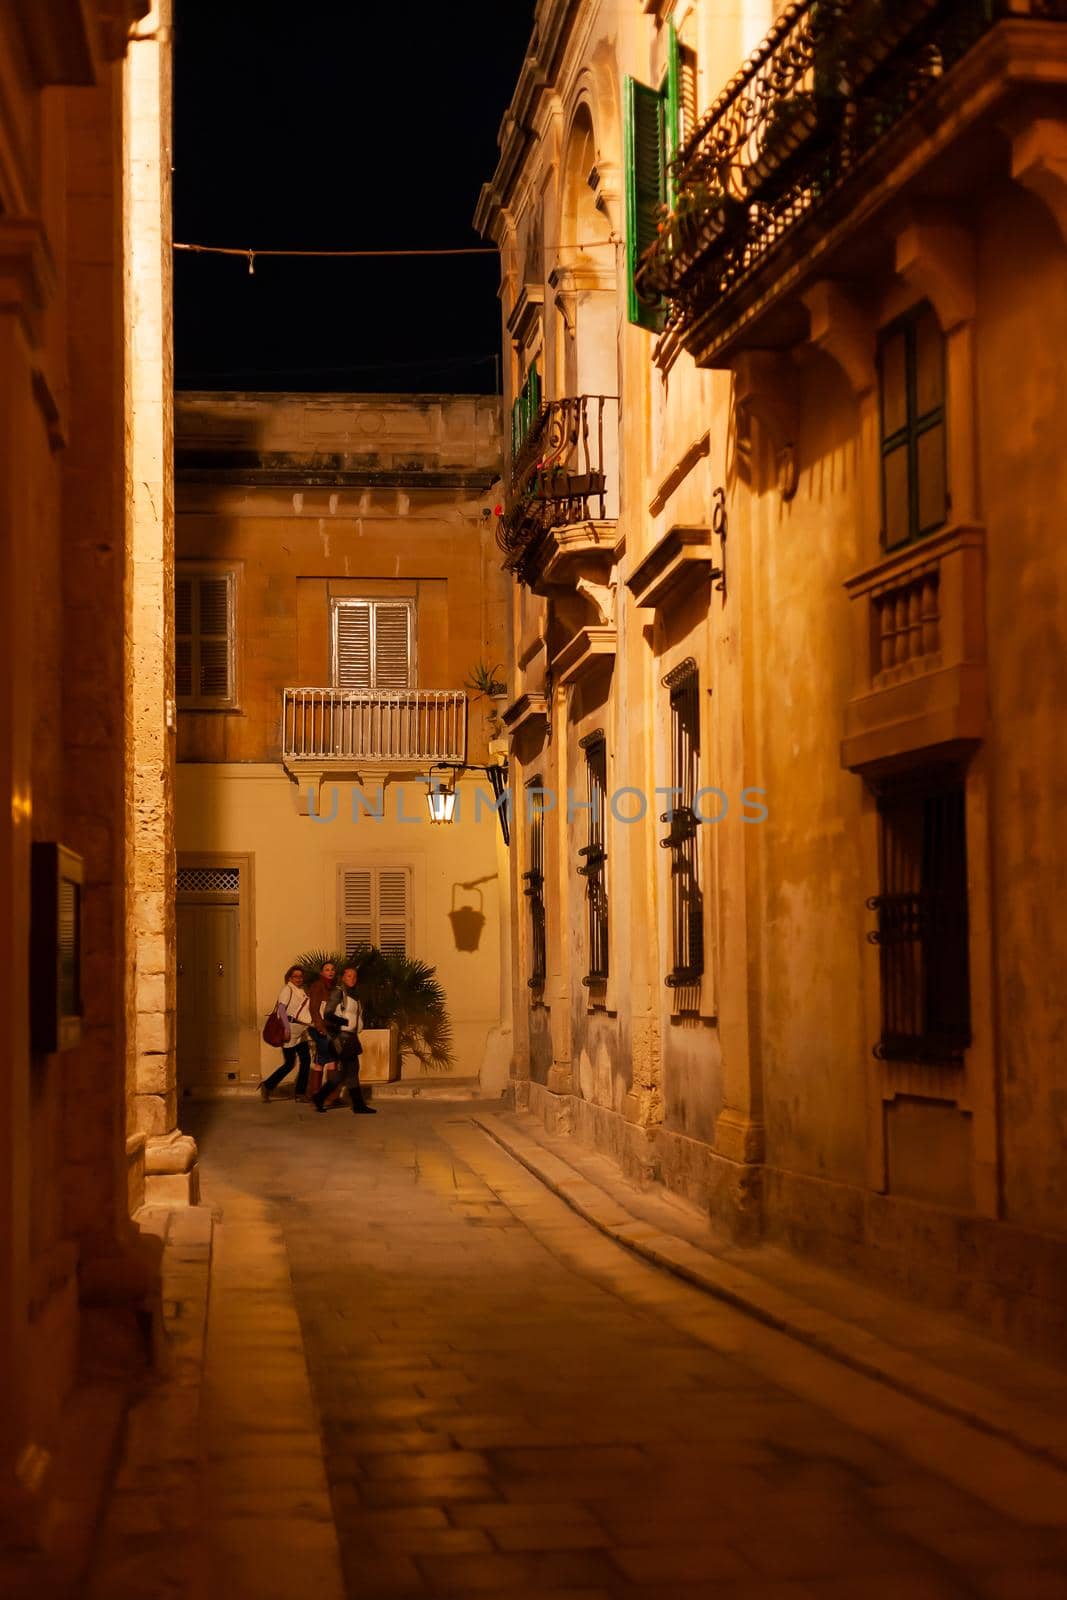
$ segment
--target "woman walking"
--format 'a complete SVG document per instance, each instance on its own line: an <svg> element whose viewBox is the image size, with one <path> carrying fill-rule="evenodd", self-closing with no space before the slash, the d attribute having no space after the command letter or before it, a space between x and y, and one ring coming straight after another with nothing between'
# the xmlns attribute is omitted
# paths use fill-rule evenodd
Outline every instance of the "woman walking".
<svg viewBox="0 0 1067 1600"><path fill-rule="evenodd" d="M374 1109L365 1102L359 1081L359 1058L363 1050L359 1035L362 1024L362 1011L357 995L358 972L354 965L348 965L342 971L340 988L334 991L325 1010L325 1020L336 1036L335 1048L338 1056L339 1073L335 1079L323 1085L312 1098L316 1111L325 1113L327 1097L340 1087L348 1087L353 1114L375 1114Z"/></svg>
<svg viewBox="0 0 1067 1600"><path fill-rule="evenodd" d="M264 1102L268 1102L275 1087L299 1064L294 1099L306 1100L310 1065L310 1045L306 1035L312 1021L308 995L304 988L304 970L299 964L288 968L278 999L279 1014L284 1016L290 1028L289 1043L283 1047L283 1060L281 1066L260 1084L260 1095Z"/></svg>
<svg viewBox="0 0 1067 1600"><path fill-rule="evenodd" d="M323 1084L326 1070L336 1066L337 1059L323 1013L337 984L337 971L335 963L326 960L308 991L314 1058L310 1073L308 1095L312 1100Z"/></svg>

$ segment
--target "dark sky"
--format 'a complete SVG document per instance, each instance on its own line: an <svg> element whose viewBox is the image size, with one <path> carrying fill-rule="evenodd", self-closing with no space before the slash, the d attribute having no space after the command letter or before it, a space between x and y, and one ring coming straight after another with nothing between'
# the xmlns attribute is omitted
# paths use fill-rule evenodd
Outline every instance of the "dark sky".
<svg viewBox="0 0 1067 1600"><path fill-rule="evenodd" d="M481 183L491 176L497 157L496 132L512 93L532 29L534 0L437 0L416 6L348 0L176 0L174 183L176 241L260 247L324 248L461 246L481 243L470 224ZM251 277L245 260L176 254L176 377L178 387L493 392L500 336L497 257L402 261L259 260Z"/></svg>

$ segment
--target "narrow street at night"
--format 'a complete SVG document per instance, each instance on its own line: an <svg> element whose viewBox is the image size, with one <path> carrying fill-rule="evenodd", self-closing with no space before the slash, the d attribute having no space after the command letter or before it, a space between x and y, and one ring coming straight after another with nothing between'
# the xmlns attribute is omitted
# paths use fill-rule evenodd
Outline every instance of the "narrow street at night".
<svg viewBox="0 0 1067 1600"><path fill-rule="evenodd" d="M93 1592L101 1600L170 1593L159 1573L233 1600L486 1594L658 1600L875 1600L907 1594L914 1600L1040 1600L1066 1594L1067 1475L1042 1459L868 1379L640 1260L581 1219L488 1135L499 1109L478 1101L384 1100L377 1122L245 1099L199 1106L195 1124L204 1166L203 1207L214 1214L214 1257L200 1426L191 1446L186 1408L168 1446L166 1396L155 1444L172 1525L146 1523L145 1464L125 1515L118 1495ZM170 1560L183 1471L194 1492L178 1567Z"/></svg>
<svg viewBox="0 0 1067 1600"><path fill-rule="evenodd" d="M1067 450L1067 0L481 0L396 8L240 0L0 0L0 1143L0 1600L1067 1600Z"/></svg>

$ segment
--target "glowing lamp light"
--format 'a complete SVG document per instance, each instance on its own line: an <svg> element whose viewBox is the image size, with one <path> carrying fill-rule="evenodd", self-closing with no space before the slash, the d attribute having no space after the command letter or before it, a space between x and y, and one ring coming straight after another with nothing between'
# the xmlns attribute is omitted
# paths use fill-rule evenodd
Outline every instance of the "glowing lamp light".
<svg viewBox="0 0 1067 1600"><path fill-rule="evenodd" d="M430 822L434 824L444 824L453 822L456 804L455 777L454 772L443 780L431 774L427 780L428 784L427 800Z"/></svg>

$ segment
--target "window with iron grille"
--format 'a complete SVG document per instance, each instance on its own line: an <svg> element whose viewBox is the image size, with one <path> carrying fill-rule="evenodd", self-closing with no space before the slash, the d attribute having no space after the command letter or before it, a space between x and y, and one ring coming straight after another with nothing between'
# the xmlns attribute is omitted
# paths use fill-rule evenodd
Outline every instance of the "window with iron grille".
<svg viewBox="0 0 1067 1600"><path fill-rule="evenodd" d="M885 330L879 340L883 525L884 546L892 548L927 535L943 525L948 515L945 409L945 341L933 308L924 303Z"/></svg>
<svg viewBox="0 0 1067 1600"><path fill-rule="evenodd" d="M879 1059L958 1064L971 1040L969 977L967 867L964 780L958 772L931 772L885 786L879 796L881 892L867 903L878 916L878 929L867 936L879 947L883 1030L873 1052Z"/></svg>
<svg viewBox="0 0 1067 1600"><path fill-rule="evenodd" d="M698 847L698 819L694 808L699 784L700 726L699 673L694 658L687 658L662 680L669 697L670 778L672 805L660 818L671 830L660 842L670 855L670 900L673 967L666 980L668 987L682 987L699 982L704 970L703 899L699 878Z"/></svg>
<svg viewBox="0 0 1067 1600"><path fill-rule="evenodd" d="M198 569L183 562L179 564L175 581L175 693L178 706L190 709L226 709L236 704L235 661L235 602L236 576L234 571Z"/></svg>
<svg viewBox="0 0 1067 1600"><path fill-rule="evenodd" d="M333 687L359 691L400 689L415 687L415 603L413 599L380 600L341 598L331 602Z"/></svg>
<svg viewBox="0 0 1067 1600"><path fill-rule="evenodd" d="M588 916L588 969L584 982L587 986L604 981L608 975L608 906L606 888L606 809L607 774L606 742L603 732L597 731L579 741L585 756L587 799L587 841L578 853L583 862L578 871L585 878Z"/></svg>
<svg viewBox="0 0 1067 1600"><path fill-rule="evenodd" d="M523 874L524 892L530 903L531 969L528 982L530 988L543 988L546 976L546 919L544 894L545 880L545 850L544 797L541 778L537 776L527 787L527 813L528 821L529 869Z"/></svg>

